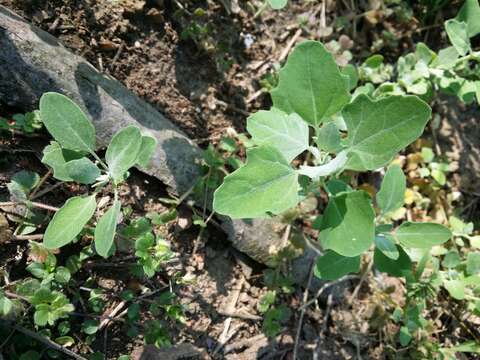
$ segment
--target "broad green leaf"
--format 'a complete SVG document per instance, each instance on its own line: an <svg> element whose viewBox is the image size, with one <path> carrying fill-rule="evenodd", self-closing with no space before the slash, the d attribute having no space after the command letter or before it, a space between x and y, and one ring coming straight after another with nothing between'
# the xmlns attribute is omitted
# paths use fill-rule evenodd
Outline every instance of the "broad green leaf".
<svg viewBox="0 0 480 360"><path fill-rule="evenodd" d="M456 18L457 21L467 23L469 37L472 37L480 33L480 6L478 0L466 0L464 4L460 10Z"/></svg>
<svg viewBox="0 0 480 360"><path fill-rule="evenodd" d="M305 41L296 47L289 57L286 64L279 73L279 84L271 93L274 106L287 113L297 113L306 121L313 126L318 126L325 118L338 112L350 100L349 87L349 78L341 74L332 55L325 48L321 43L314 41Z"/></svg>
<svg viewBox="0 0 480 360"><path fill-rule="evenodd" d="M58 143L53 140L49 145L44 148L41 162L49 166L53 169L53 176L57 179L63 181L74 181L68 174L66 167L66 163L72 160L76 160L82 158L84 154L70 150L66 149L62 149Z"/></svg>
<svg viewBox="0 0 480 360"><path fill-rule="evenodd" d="M467 24L464 22L460 22L454 19L451 19L445 22L445 28L450 41L460 55L463 56L467 54L471 50L469 37L468 34Z"/></svg>
<svg viewBox="0 0 480 360"><path fill-rule="evenodd" d="M119 131L112 139L107 149L105 158L108 165L110 174L115 182L120 182L123 178L124 174L135 164L142 145L142 136L139 129L135 126L129 126Z"/></svg>
<svg viewBox="0 0 480 360"><path fill-rule="evenodd" d="M455 64L459 56L459 54L455 48L455 47L451 46L440 50L437 57L432 61L431 66L431 67L435 68L444 69L451 69Z"/></svg>
<svg viewBox="0 0 480 360"><path fill-rule="evenodd" d="M388 234L380 233L375 235L375 243L376 249L377 249L384 255L390 259L395 260L399 259L399 252L395 244L395 240L391 234Z"/></svg>
<svg viewBox="0 0 480 360"><path fill-rule="evenodd" d="M348 128L347 149L350 155L346 168L359 171L372 170L379 168L389 162L395 154L418 138L422 133L431 115L431 108L416 96L392 96L375 101L364 95L358 95L354 101L346 106L342 113Z"/></svg>
<svg viewBox="0 0 480 360"><path fill-rule="evenodd" d="M356 272L360 271L360 256L352 257L348 257L342 256L330 250L327 250L324 255L320 256L317 260L315 270L314 268L315 275L319 278L323 280L334 280L339 278L349 273Z"/></svg>
<svg viewBox="0 0 480 360"><path fill-rule="evenodd" d="M455 299L459 300L463 300L465 297L465 285L463 281L461 280L444 280L443 284L451 296Z"/></svg>
<svg viewBox="0 0 480 360"><path fill-rule="evenodd" d="M321 127L317 134L316 142L318 147L323 150L331 153L335 153L341 150L341 139L340 132L337 126L334 122L328 122Z"/></svg>
<svg viewBox="0 0 480 360"><path fill-rule="evenodd" d="M269 4L273 9L278 10L283 8L287 5L288 1L289 0L267 0Z"/></svg>
<svg viewBox="0 0 480 360"><path fill-rule="evenodd" d="M467 258L467 265L466 270L468 275L474 275L480 273L480 252L469 252Z"/></svg>
<svg viewBox="0 0 480 360"><path fill-rule="evenodd" d="M399 245L396 246L398 255L397 259L393 259L387 256L378 248L375 249L374 254L374 262L375 266L378 270L386 273L392 276L399 277L404 276L408 272L412 271L412 265L411 261L409 257L406 253Z"/></svg>
<svg viewBox="0 0 480 360"><path fill-rule="evenodd" d="M300 118L297 114L293 113L288 115L273 108L271 111L259 111L249 117L247 121L247 130L252 136L252 140L258 145L263 145L272 146L282 153L286 160L290 162L297 156L308 148L309 130L307 123Z"/></svg>
<svg viewBox="0 0 480 360"><path fill-rule="evenodd" d="M95 248L98 254L106 259L113 244L117 223L118 218L120 213L121 206L120 202L116 199L113 204L111 208L100 218L95 229L94 237L95 239Z"/></svg>
<svg viewBox="0 0 480 360"><path fill-rule="evenodd" d="M442 244L450 239L452 235L451 231L447 228L439 224L426 222L420 223L405 222L396 229L395 236L397 239L403 246L411 248L429 248L433 246Z"/></svg>
<svg viewBox="0 0 480 360"><path fill-rule="evenodd" d="M136 162L140 167L147 168L149 167L152 156L155 152L157 144L157 139L151 136L143 135L141 139L141 145L140 150L137 157Z"/></svg>
<svg viewBox="0 0 480 360"><path fill-rule="evenodd" d="M93 184L96 180L101 174L100 170L92 161L85 157L70 161L65 164L65 168L68 175L72 180L82 184Z"/></svg>
<svg viewBox="0 0 480 360"><path fill-rule="evenodd" d="M64 95L51 92L49 92L42 95L40 102L40 112L42 121L49 132L63 148L77 151L94 152L96 147L95 130L92 124L79 107L74 102Z"/></svg>
<svg viewBox="0 0 480 360"><path fill-rule="evenodd" d="M406 187L406 178L400 166L395 164L389 166L383 179L380 190L376 196L377 204L381 209L383 214L394 211L403 206L404 202Z"/></svg>
<svg viewBox="0 0 480 360"><path fill-rule="evenodd" d="M375 221L375 214L371 204L371 200L367 193L363 191L352 191L354 192L341 193L330 198L329 202L323 216L320 235L319 238L324 249L330 249L343 256L354 257L360 255L370 247L374 240L375 232L374 219Z"/></svg>
<svg viewBox="0 0 480 360"><path fill-rule="evenodd" d="M215 211L221 214L230 216L232 218L252 218L265 216L269 213L278 214L296 205L300 199L298 194L299 186L297 173L279 151L272 147L262 146L247 150L247 163L231 174L225 177L223 184L215 191L213 205Z"/></svg>
<svg viewBox="0 0 480 360"><path fill-rule="evenodd" d="M43 243L45 247L50 249L59 248L69 243L81 232L83 228L94 214L96 207L95 194L87 197L73 197L67 200L63 207L58 211L55 214L48 226L45 233Z"/></svg>

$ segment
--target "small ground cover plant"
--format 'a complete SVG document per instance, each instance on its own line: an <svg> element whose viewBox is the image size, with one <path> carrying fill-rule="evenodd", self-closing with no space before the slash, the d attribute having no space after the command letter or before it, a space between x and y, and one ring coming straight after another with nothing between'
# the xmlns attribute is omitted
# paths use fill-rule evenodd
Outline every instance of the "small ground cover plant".
<svg viewBox="0 0 480 360"><path fill-rule="evenodd" d="M118 219L120 215L121 205L118 198L117 187L128 175L128 170L135 165L146 167L156 147L156 139L148 135L142 135L140 129L134 126L128 126L114 135L107 149L104 162L96 153L95 129L90 121L76 104L65 96L57 93L45 93L40 100L40 114L43 123L55 140L45 148L42 161L53 169L53 176L62 181L74 181L81 184L91 185L94 193L84 197L78 196L68 199L64 206L56 213L46 229L43 242L45 247L50 249L59 248L72 242L79 235L95 213L97 207L96 196L101 188L111 183L114 195L114 201L110 209L101 216L94 230L95 248L99 255L107 257L114 252L114 240ZM88 157L93 157L95 163Z"/></svg>
<svg viewBox="0 0 480 360"><path fill-rule="evenodd" d="M365 93L375 98L381 98L389 95L410 94L417 95L426 101L431 101L435 99L437 93L441 93L455 96L464 103L480 102L480 52L473 49L471 39L480 33L480 7L477 0L467 0L456 17L445 22L444 27L451 45L436 53L425 44L421 42L417 43L415 51L400 57L395 65L385 64L383 56L379 54L372 55L363 62L355 71L354 65L349 65L348 70L354 77L355 81L360 80L363 84L356 89L354 93Z"/></svg>

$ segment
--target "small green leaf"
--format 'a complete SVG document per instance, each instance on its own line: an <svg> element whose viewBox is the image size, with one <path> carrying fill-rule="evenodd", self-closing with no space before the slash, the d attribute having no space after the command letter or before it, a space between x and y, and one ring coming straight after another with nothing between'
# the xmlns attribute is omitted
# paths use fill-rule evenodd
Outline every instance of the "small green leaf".
<svg viewBox="0 0 480 360"><path fill-rule="evenodd" d="M96 320L87 320L83 322L82 326L82 330L85 334L90 335L92 335L96 333L98 329L99 325L99 322Z"/></svg>
<svg viewBox="0 0 480 360"><path fill-rule="evenodd" d="M49 145L44 148L41 162L49 166L53 169L53 176L57 179L63 181L74 181L68 174L66 167L66 163L72 160L76 160L82 158L84 154L70 150L66 149L62 149L58 143L53 140Z"/></svg>
<svg viewBox="0 0 480 360"><path fill-rule="evenodd" d="M318 147L324 151L332 153L336 153L341 150L342 146L341 145L341 139L340 132L337 126L334 122L328 122L321 127L317 134L316 142Z"/></svg>
<svg viewBox="0 0 480 360"><path fill-rule="evenodd" d="M460 264L461 263L461 259L459 254L455 251L449 251L444 257L443 262L442 260L442 265L447 268L454 268Z"/></svg>
<svg viewBox="0 0 480 360"><path fill-rule="evenodd" d="M296 205L300 199L298 194L299 186L297 173L279 151L272 147L263 146L247 150L247 163L231 174L225 177L224 182L214 193L213 207L216 212L235 218L253 218L266 216L268 212L278 214Z"/></svg>
<svg viewBox="0 0 480 360"><path fill-rule="evenodd" d="M406 178L400 166L393 163L387 170L383 179L380 190L376 196L377 203L382 210L383 214L394 211L403 206L406 188Z"/></svg>
<svg viewBox="0 0 480 360"><path fill-rule="evenodd" d="M480 273L480 252L469 252L467 256L467 266L466 270L468 275L474 275Z"/></svg>
<svg viewBox="0 0 480 360"><path fill-rule="evenodd" d="M421 42L420 42L416 44L416 48L415 53L417 56L417 58L426 64L430 64L431 62L436 56L435 52L432 51L425 43Z"/></svg>
<svg viewBox="0 0 480 360"><path fill-rule="evenodd" d="M11 182L6 185L12 198L13 199L19 201L27 200L29 194L38 184L40 180L40 177L37 173L29 171L23 170L13 175Z"/></svg>
<svg viewBox="0 0 480 360"><path fill-rule="evenodd" d="M409 344L412 339L412 335L411 335L407 326L402 326L404 327L401 327L399 335L400 344L405 347L406 346Z"/></svg>
<svg viewBox="0 0 480 360"><path fill-rule="evenodd" d="M95 248L98 254L103 257L107 258L114 241L114 239L117 223L121 208L121 204L117 199L112 206L99 220L95 229Z"/></svg>
<svg viewBox="0 0 480 360"><path fill-rule="evenodd" d="M60 283L63 284L67 284L70 280L71 278L71 274L67 267L60 266L56 269L55 276L55 280Z"/></svg>
<svg viewBox="0 0 480 360"><path fill-rule="evenodd" d="M65 164L65 168L68 175L72 180L82 184L93 184L96 180L101 174L100 170L92 161L85 157L75 160L70 161Z"/></svg>
<svg viewBox="0 0 480 360"><path fill-rule="evenodd" d="M455 64L459 56L458 51L452 46L448 47L440 50L437 57L433 60L430 66L434 68L445 69L447 70L452 68Z"/></svg>
<svg viewBox="0 0 480 360"><path fill-rule="evenodd" d="M399 253L397 248L395 244L395 240L391 234L386 234L380 233L375 235L375 243L376 249L378 249L384 255L390 259L395 260L399 259Z"/></svg>
<svg viewBox="0 0 480 360"><path fill-rule="evenodd" d="M459 300L463 300L465 297L465 285L463 281L461 280L444 280L443 284L444 286L453 298Z"/></svg>
<svg viewBox="0 0 480 360"><path fill-rule="evenodd" d="M271 93L274 106L287 113L297 113L306 121L313 126L318 126L325 118L338 112L350 100L348 77L341 74L333 57L320 42L313 41L305 41L296 47L289 56L286 64L279 73L279 84Z"/></svg>
<svg viewBox="0 0 480 360"><path fill-rule="evenodd" d="M355 66L351 64L347 64L346 66L341 69L341 73L346 76L348 76L349 82L349 89L350 91L356 88L358 83L359 77L357 70Z"/></svg>
<svg viewBox="0 0 480 360"><path fill-rule="evenodd" d="M288 1L289 0L267 0L269 4L273 9L278 10L279 10L283 8L287 5Z"/></svg>
<svg viewBox="0 0 480 360"><path fill-rule="evenodd" d="M108 146L105 158L108 165L110 174L114 181L118 183L122 180L125 173L136 163L142 144L142 136L139 129L135 126L129 126L119 131L112 139L109 146Z"/></svg>
<svg viewBox="0 0 480 360"><path fill-rule="evenodd" d="M375 232L375 228L374 224L375 214L371 204L370 198L366 192L362 191L353 191L346 193L341 193L330 198L328 205L324 213L322 221L321 230L319 238L324 249L330 249L343 256L354 257L360 255L370 247L374 240Z"/></svg>
<svg viewBox="0 0 480 360"><path fill-rule="evenodd" d="M402 245L409 248L429 248L436 245L440 245L449 240L452 235L451 231L447 228L439 224L426 222L420 223L405 222L398 227L395 233L395 236Z"/></svg>
<svg viewBox="0 0 480 360"><path fill-rule="evenodd" d="M467 24L464 22L459 22L454 19L450 19L445 22L445 28L450 41L460 55L462 56L466 55L470 50L471 52L470 42L468 34Z"/></svg>
<svg viewBox="0 0 480 360"><path fill-rule="evenodd" d="M360 256L352 257L346 257L338 254L331 250L327 250L324 255L320 256L317 260L315 270L314 268L315 275L319 278L323 280L334 280L339 278L349 273L356 272L360 271Z"/></svg>
<svg viewBox="0 0 480 360"><path fill-rule="evenodd" d="M467 24L468 32L468 36L472 37L480 33L480 6L478 0L466 0L463 5L458 14L456 20L460 22L464 22Z"/></svg>
<svg viewBox="0 0 480 360"><path fill-rule="evenodd" d="M0 319L1 319L8 316L13 309L13 302L5 296L3 292L1 290L0 293Z"/></svg>
<svg viewBox="0 0 480 360"><path fill-rule="evenodd" d="M139 166L144 168L148 168L150 164L151 158L155 152L157 144L157 139L151 136L143 135L141 139L141 145L139 153L137 157L136 162Z"/></svg>
<svg viewBox="0 0 480 360"><path fill-rule="evenodd" d="M359 171L374 170L388 163L396 153L417 139L422 133L431 115L431 108L416 96L390 96L373 102L367 95L358 95L354 101L346 106L342 113L348 129L347 150L350 156L346 168Z"/></svg>
<svg viewBox="0 0 480 360"><path fill-rule="evenodd" d="M45 247L50 249L59 248L69 243L81 232L83 228L94 214L96 207L95 194L87 197L73 197L67 200L63 207L56 213L47 228L44 237L43 243Z"/></svg>
<svg viewBox="0 0 480 360"><path fill-rule="evenodd" d="M61 94L50 92L43 94L40 100L40 112L42 121L49 132L63 148L77 151L94 152L96 147L95 130L92 124L79 107L71 100L67 97Z"/></svg>
<svg viewBox="0 0 480 360"><path fill-rule="evenodd" d="M252 136L252 140L258 145L263 145L272 146L282 153L286 160L290 162L297 156L308 148L309 130L307 123L300 118L297 114L293 113L288 115L283 112L273 108L269 111L259 111L249 117L247 121L247 130Z"/></svg>
<svg viewBox="0 0 480 360"><path fill-rule="evenodd" d="M399 277L404 276L406 272L412 271L412 265L411 261L409 257L406 253L401 247L397 245L396 247L398 255L397 259L392 259L391 257L387 257L379 248L376 248L374 252L374 263L377 269L390 275L395 277Z"/></svg>

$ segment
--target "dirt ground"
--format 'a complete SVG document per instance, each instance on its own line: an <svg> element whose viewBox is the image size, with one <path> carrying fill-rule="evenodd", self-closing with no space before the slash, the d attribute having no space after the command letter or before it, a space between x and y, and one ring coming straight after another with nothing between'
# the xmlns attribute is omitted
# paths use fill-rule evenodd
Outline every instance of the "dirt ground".
<svg viewBox="0 0 480 360"><path fill-rule="evenodd" d="M0 4L7 6L33 23L57 37L69 48L88 59L96 68L115 77L165 115L201 146L218 141L230 127L244 133L247 114L269 106L269 96L261 90L268 85L269 74L287 55L292 46L303 39L331 40L345 34L353 43L351 50L358 62L378 46L380 30L387 29L398 35L396 44L384 40L381 51L388 59L409 50L415 38L425 40L437 48L442 40L433 29L421 30L419 23L402 23L386 15L366 17L362 5L351 5L349 1L293 1L287 11L277 12L267 9L255 18L249 4L258 5L260 1L204 1L132 0L108 1L74 0L70 1L0 0ZM257 309L257 301L266 291L261 275L266 266L254 262L232 248L221 231L211 226L200 238L196 228L176 224L155 230L171 240L177 256L166 272L151 279L149 285L153 290L168 287L171 276L178 272L194 277L194 283L178 286L175 291L188 309L185 326L171 325L170 331L174 344L187 343L196 347L183 349L185 358L264 359L291 359L300 311L296 311L280 336L269 340L262 332L262 321ZM300 338L300 359L311 359L314 353L321 359L399 358L395 351L382 347L384 337L393 337L398 328L382 328L392 308L381 295L373 299L371 294L382 294L378 289L388 288L391 296L401 301L403 285L400 280L375 275L368 281L354 281L346 289L344 301L333 305L327 301L306 311ZM457 157L461 168L471 171L459 172L458 189L471 194L470 218L478 213L478 189L468 180L478 168L478 138L461 139L468 124L453 125L457 112L444 120L439 135L442 148ZM158 181L136 171L122 191L122 202L133 207L135 216L163 208L157 199L165 195ZM108 263L93 263L84 270L83 278L91 277L110 295L109 305L113 310L119 303L118 293L124 289L137 289L143 285L117 271L126 260L120 257ZM92 346L78 344L78 351L105 351L107 359L116 359L120 354L145 352L141 336L133 339L126 335L120 322L114 322ZM44 173L45 168L31 152L17 152L16 161L0 169L0 189L13 173L24 167ZM0 263L12 268L22 268L26 261L26 245L10 242L0 250ZM81 190L64 185L51 194L52 205L58 205L66 195ZM287 300L292 309L299 309L305 290L298 287ZM341 17L356 24L335 33L332 28ZM24 139L17 139L8 145L18 149L29 146ZM458 143L447 142L452 132L457 134ZM234 301L234 313L228 313L228 304ZM146 310L142 315L142 321L148 320L149 316ZM189 219L189 214L186 208L181 218ZM20 271L14 275L19 278L26 275ZM470 127L478 130L473 119ZM165 360L172 354L163 353ZM209 29L203 32L197 27Z"/></svg>

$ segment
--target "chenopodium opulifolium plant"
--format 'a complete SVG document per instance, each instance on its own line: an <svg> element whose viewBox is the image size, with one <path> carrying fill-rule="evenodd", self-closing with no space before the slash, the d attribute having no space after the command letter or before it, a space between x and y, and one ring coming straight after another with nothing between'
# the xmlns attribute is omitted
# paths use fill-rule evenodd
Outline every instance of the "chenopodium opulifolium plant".
<svg viewBox="0 0 480 360"><path fill-rule="evenodd" d="M60 181L75 182L92 186L93 194L86 196L76 196L68 199L62 208L56 213L46 229L43 242L46 248L59 248L73 241L80 233L93 216L97 207L96 197L101 188L111 183L113 188L114 196L114 204L99 218L94 233L96 252L103 257L108 257L114 249L114 239L121 208L121 204L118 198L117 187L128 175L128 170L135 165L147 167L156 147L156 139L148 135L142 135L140 129L134 126L129 126L122 129L114 135L107 149L104 162L96 153L96 139L94 126L79 107L66 96L56 93L45 93L40 100L40 113L43 124L55 140L44 149L42 161L53 169L53 176Z"/></svg>
<svg viewBox="0 0 480 360"><path fill-rule="evenodd" d="M438 54L421 42L417 44L415 52L400 57L395 66L395 71L392 65L383 63L383 56L378 54L373 55L358 67L358 73L356 78L365 83L356 89L355 94L366 93L376 98L407 93L417 95L428 101L432 100L436 91L455 96L465 103L471 103L476 99L480 104L480 51L474 51L471 44L471 39L480 33L480 6L478 0L467 0L462 7L456 18L445 21L445 29L451 46L440 50ZM349 65L349 70L355 74L355 69L353 65Z"/></svg>
<svg viewBox="0 0 480 360"><path fill-rule="evenodd" d="M391 95L375 100L364 94L352 97L350 78L339 70L332 56L320 42L306 41L297 46L280 72L278 86L271 92L273 107L267 111L260 111L247 118L247 128L256 146L247 150L247 163L224 178L224 183L215 191L213 207L216 212L235 218L254 218L280 214L297 205L312 190L323 187L329 195L329 201L321 219L319 241L325 252L318 260L315 274L324 279L334 279L359 270L361 255L375 245L375 263L380 270L394 272L399 276L410 269L402 266L409 257L404 249L416 248L425 249L446 242L451 236L450 230L439 224L406 222L394 230L387 222L388 214L403 206L406 180L400 166L392 164L387 169L379 192L376 197L377 213L374 209L371 197L365 191L355 190L337 178L344 170L363 171L376 170L389 164L397 153L419 137L431 116L431 108L423 101L414 95ZM313 157L313 164L294 168L290 163L306 150ZM310 131L314 134L311 142Z"/></svg>

